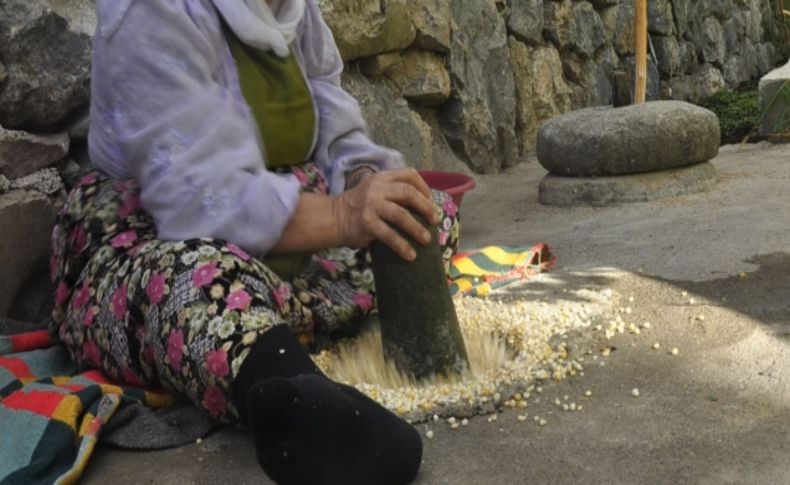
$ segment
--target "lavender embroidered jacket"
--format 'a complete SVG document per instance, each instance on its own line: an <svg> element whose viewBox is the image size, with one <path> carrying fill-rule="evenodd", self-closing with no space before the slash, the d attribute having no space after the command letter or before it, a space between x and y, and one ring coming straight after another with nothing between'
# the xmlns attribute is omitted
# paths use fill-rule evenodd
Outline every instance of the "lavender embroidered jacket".
<svg viewBox="0 0 790 485"><path fill-rule="evenodd" d="M210 0L98 0L99 23L93 47L91 122L89 145L92 164L116 178L133 178L140 183L142 206L154 216L160 239L171 240L210 237L227 240L261 257L278 241L297 204L300 185L293 175L267 172L259 130L242 95L234 62L223 33L221 20ZM304 16L291 47L305 75L313 97L317 123L311 159L327 177L333 195L343 191L345 173L361 164L371 164L381 171L405 166L401 153L374 144L366 135L366 125L356 100L339 86L343 63L332 36L314 0L307 0Z"/></svg>

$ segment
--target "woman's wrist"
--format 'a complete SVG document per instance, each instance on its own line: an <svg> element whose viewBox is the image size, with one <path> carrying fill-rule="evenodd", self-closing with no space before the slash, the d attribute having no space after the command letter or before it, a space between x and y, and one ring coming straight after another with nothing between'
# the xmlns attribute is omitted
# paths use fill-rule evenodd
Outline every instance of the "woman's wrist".
<svg viewBox="0 0 790 485"><path fill-rule="evenodd" d="M294 213L284 229L280 239L268 253L273 254L281 254L314 251L343 245L342 212L338 198L320 194L310 193L302 193Z"/></svg>
<svg viewBox="0 0 790 485"><path fill-rule="evenodd" d="M357 167L346 173L345 180L345 190L349 190L355 187L365 178L376 173L376 171L374 167L370 165L362 165Z"/></svg>

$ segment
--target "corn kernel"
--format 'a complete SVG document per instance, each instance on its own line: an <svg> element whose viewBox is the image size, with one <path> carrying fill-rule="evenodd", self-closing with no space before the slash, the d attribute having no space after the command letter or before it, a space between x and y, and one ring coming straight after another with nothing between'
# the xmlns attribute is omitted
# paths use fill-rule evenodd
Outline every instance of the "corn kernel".
<svg viewBox="0 0 790 485"><path fill-rule="evenodd" d="M638 388L634 388L631 393L633 397L639 397L640 393Z"/></svg>
<svg viewBox="0 0 790 485"><path fill-rule="evenodd" d="M671 353L674 357L675 356L679 355L679 349L675 347L676 348L672 348Z"/></svg>
<svg viewBox="0 0 790 485"><path fill-rule="evenodd" d="M426 433L426 438L428 439L432 439L434 438L434 434L433 430L428 430Z"/></svg>

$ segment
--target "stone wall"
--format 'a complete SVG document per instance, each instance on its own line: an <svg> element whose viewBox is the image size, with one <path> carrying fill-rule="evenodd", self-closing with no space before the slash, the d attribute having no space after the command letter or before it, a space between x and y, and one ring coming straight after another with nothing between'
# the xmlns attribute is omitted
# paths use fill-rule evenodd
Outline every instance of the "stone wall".
<svg viewBox="0 0 790 485"><path fill-rule="evenodd" d="M634 70L633 0L320 0L324 14L350 67L345 79L348 89L364 100L363 107L371 120L374 138L403 150L412 164L419 167L457 167L459 160L478 172L493 172L519 162L533 152L538 125L553 115L578 108L612 103L611 72L616 69ZM764 40L763 19L770 14L769 5L763 0L649 0L649 28L652 50L649 68L648 99L671 98L694 102L723 88L745 85L771 69L776 61L773 46Z"/></svg>
<svg viewBox="0 0 790 485"><path fill-rule="evenodd" d="M538 124L556 114L590 105L608 104L611 97L610 75L613 69L633 66L632 32L633 1L627 0L318 0L348 66L342 82L359 99L369 120L372 136L379 142L401 150L415 167L494 172L523 160L533 151ZM0 2L0 258L6 274L0 281L0 315L6 314L11 301L45 278L49 232L54 216L85 157L91 42L97 19L93 0L4 0ZM775 62L772 45L765 43L762 23L768 3L760 0L650 0L650 32L656 60L650 64L649 96L695 100L722 88L746 83L769 70Z"/></svg>

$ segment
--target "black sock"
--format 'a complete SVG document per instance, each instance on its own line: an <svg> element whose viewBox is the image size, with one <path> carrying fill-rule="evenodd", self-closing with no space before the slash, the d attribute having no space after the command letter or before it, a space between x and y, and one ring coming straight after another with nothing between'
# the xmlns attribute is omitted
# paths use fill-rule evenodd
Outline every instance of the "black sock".
<svg viewBox="0 0 790 485"><path fill-rule="evenodd" d="M281 485L403 485L415 479L422 457L422 443L419 434L413 427L353 388L335 383L322 376L310 373L291 378L271 378L253 386L248 397L248 409L260 412L249 412L250 426L254 434L259 462L270 477Z"/></svg>
<svg viewBox="0 0 790 485"><path fill-rule="evenodd" d="M268 475L281 485L403 485L413 480L420 466L422 455L422 443L418 432L410 425L352 387L335 383L324 376L292 333L286 327L277 327L268 332L256 343L234 382L234 402L253 433L259 462Z"/></svg>
<svg viewBox="0 0 790 485"><path fill-rule="evenodd" d="M267 331L253 346L233 383L233 401L239 413L242 422L247 422L247 405L246 397L251 386L260 381L274 377L292 377L308 373L324 375L315 364L306 350L302 347L297 338L289 328L283 325L279 325Z"/></svg>

